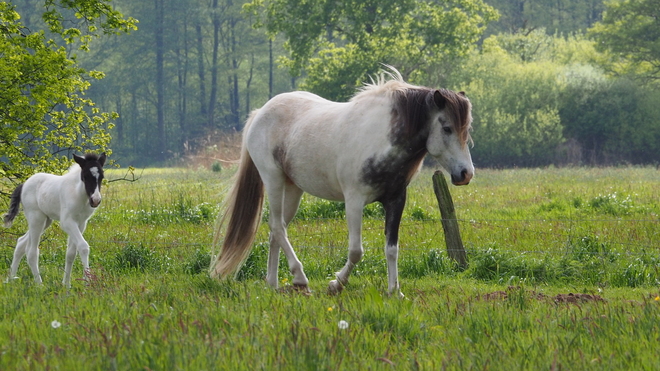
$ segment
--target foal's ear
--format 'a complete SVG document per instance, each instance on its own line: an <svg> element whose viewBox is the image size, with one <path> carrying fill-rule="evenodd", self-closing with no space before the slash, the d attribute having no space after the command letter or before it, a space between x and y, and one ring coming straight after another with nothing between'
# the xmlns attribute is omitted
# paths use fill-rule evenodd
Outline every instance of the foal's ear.
<svg viewBox="0 0 660 371"><path fill-rule="evenodd" d="M458 94L464 97L466 97L466 93L464 91L460 91Z"/></svg>
<svg viewBox="0 0 660 371"><path fill-rule="evenodd" d="M82 167L86 161L84 157L80 156L79 156L74 153L73 156L74 159L76 163L77 163Z"/></svg>
<svg viewBox="0 0 660 371"><path fill-rule="evenodd" d="M433 97L434 99L434 103L436 104L437 108L441 110L444 109L444 108L446 104L446 98L441 94L439 90L435 90L434 93Z"/></svg>
<svg viewBox="0 0 660 371"><path fill-rule="evenodd" d="M107 157L105 152L103 153L102 153L98 160L101 166L104 166L106 160L106 156Z"/></svg>

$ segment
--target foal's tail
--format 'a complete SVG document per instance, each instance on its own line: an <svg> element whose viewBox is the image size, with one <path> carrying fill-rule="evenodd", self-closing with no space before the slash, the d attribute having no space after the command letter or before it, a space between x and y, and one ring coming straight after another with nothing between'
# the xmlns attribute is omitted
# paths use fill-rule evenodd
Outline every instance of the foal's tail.
<svg viewBox="0 0 660 371"><path fill-rule="evenodd" d="M13 221L20 211L21 196L23 185L22 183L12 192L9 210L4 216L4 226L7 228L12 227Z"/></svg>
<svg viewBox="0 0 660 371"><path fill-rule="evenodd" d="M230 275L235 275L240 267L247 258L251 250L253 241L260 223L264 196L264 184L251 157L246 148L244 139L241 155L240 163L233 186L225 201L225 210L218 224L213 241L214 252L220 242L224 223L228 221L221 248L216 260L211 263L210 274L211 278L225 278ZM251 117L246 125L246 129L251 121Z"/></svg>

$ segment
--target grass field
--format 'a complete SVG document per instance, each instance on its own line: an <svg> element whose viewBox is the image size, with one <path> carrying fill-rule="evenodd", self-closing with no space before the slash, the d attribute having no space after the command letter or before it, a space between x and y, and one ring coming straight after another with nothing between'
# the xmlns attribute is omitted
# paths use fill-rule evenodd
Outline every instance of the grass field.
<svg viewBox="0 0 660 371"><path fill-rule="evenodd" d="M340 369L525 369L660 369L657 351L660 338L660 172L656 168L628 168L479 170L469 187L451 187L470 264L461 272L447 257L429 170L424 172L412 183L401 229L400 275L404 300L389 298L386 293L382 208L371 204L364 213L364 257L341 296L326 295L327 280L345 263L347 236L342 205L306 197L288 233L309 277L312 295L303 295L288 289L291 278L282 257L280 271L281 291L270 290L264 282L267 254L267 227L261 226L252 254L234 282L217 282L206 277L215 218L232 171L213 172L172 169L145 170L137 182L112 181L104 190L104 201L84 233L92 248L90 259L94 275L90 281L76 280L68 293L61 285L66 237L56 225L44 233L40 264L44 285L36 286L24 261L17 280L0 285L0 370L83 369L87 370ZM0 267L7 273L16 238L26 230L22 215L12 228L0 232ZM122 171L108 171L107 179L123 177ZM73 277L82 277L80 263L76 260Z"/></svg>

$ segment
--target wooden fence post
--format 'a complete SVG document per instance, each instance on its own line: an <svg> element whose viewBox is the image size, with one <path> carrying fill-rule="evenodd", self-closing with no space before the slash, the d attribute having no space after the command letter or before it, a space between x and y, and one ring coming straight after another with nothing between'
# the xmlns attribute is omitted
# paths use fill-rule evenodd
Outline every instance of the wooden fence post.
<svg viewBox="0 0 660 371"><path fill-rule="evenodd" d="M433 175L433 186L440 210L448 255L451 258L456 261L461 269L467 268L467 259L460 233L453 202L447 184L444 174L438 169Z"/></svg>

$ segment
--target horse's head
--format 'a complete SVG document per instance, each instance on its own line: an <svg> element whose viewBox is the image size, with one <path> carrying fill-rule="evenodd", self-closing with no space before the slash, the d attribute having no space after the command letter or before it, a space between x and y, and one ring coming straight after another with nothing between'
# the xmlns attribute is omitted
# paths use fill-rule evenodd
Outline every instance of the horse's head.
<svg viewBox="0 0 660 371"><path fill-rule="evenodd" d="M453 185L467 185L470 181L474 174L474 167L472 162L468 144L471 140L469 132L471 128L471 103L463 92L457 93L444 89L433 91L432 98L432 104L438 110L432 110L430 117L430 130L426 145L428 151L450 174Z"/></svg>
<svg viewBox="0 0 660 371"><path fill-rule="evenodd" d="M73 154L74 160L81 166L81 180L84 184L87 195L89 199L89 205L93 208L98 207L101 202L101 193L100 193L102 182L104 176L103 172L103 168L106 158L106 154L104 153L99 156L95 154L88 153L84 157Z"/></svg>

